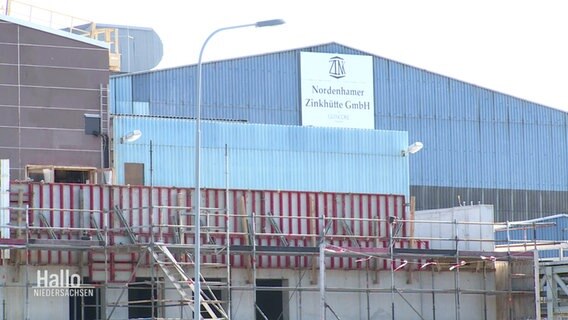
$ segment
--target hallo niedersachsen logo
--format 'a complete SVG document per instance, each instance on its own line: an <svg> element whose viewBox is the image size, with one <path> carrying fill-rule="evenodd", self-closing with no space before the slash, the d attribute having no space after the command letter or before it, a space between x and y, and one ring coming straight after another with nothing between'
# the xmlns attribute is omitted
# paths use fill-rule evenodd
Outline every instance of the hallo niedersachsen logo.
<svg viewBox="0 0 568 320"><path fill-rule="evenodd" d="M345 67L345 63L344 59L338 56L335 56L329 59L330 64L329 75L332 77L337 79L342 78L346 76Z"/></svg>

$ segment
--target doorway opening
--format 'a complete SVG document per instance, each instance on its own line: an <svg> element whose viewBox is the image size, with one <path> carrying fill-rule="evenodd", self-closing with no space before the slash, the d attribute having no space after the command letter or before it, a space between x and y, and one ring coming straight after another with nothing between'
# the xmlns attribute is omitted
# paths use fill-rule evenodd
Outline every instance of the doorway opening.
<svg viewBox="0 0 568 320"><path fill-rule="evenodd" d="M258 308L256 310L256 320L264 320L266 315L267 320L285 320L289 319L288 310L288 299L284 300L285 295L284 295L282 290L278 290L277 288L281 288L286 284L287 280L277 279L257 279L256 283L257 287L256 296L256 303ZM270 290L263 290L263 287L270 287ZM261 310L264 315L261 314Z"/></svg>

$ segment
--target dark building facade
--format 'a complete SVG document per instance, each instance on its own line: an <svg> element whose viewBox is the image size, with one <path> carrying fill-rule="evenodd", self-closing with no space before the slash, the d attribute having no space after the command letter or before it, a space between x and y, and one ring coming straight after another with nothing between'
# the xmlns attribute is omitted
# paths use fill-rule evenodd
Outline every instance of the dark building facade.
<svg viewBox="0 0 568 320"><path fill-rule="evenodd" d="M7 16L0 16L0 158L10 160L11 179L39 178L49 180L53 178L71 182L79 182L88 179L88 169L104 167L103 149L106 143L105 129L107 110L106 100L109 77L109 51L106 43L62 31L45 28ZM85 118L101 118L102 128L96 132L85 133Z"/></svg>

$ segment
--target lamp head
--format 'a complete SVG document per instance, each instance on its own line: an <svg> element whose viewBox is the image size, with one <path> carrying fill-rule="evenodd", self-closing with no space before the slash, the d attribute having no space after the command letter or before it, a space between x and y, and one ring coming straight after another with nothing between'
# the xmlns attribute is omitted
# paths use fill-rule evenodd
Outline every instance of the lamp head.
<svg viewBox="0 0 568 320"><path fill-rule="evenodd" d="M121 137L121 143L125 143L126 142L128 143L133 142L137 140L142 136L142 133L139 129L135 130L126 134L125 136Z"/></svg>
<svg viewBox="0 0 568 320"><path fill-rule="evenodd" d="M401 154L403 157L407 155L408 154L413 154L419 151L423 148L423 143L418 141L407 147L407 149L403 150L402 150Z"/></svg>
<svg viewBox="0 0 568 320"><path fill-rule="evenodd" d="M282 19L274 19L270 20L266 20L257 22L255 24L256 27L264 27L281 25L285 23L286 22Z"/></svg>

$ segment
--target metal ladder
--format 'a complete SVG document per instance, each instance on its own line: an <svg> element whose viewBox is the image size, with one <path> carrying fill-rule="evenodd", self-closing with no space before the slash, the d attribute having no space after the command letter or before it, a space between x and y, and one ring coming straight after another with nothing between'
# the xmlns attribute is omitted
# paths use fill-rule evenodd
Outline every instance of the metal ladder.
<svg viewBox="0 0 568 320"><path fill-rule="evenodd" d="M109 98L108 87L101 84L99 88L99 107L100 125L101 135L105 135L108 137L110 134L110 121L109 117L110 113L109 106Z"/></svg>
<svg viewBox="0 0 568 320"><path fill-rule="evenodd" d="M183 269L180 264L169 250L164 244L155 243L154 246L148 248L154 260L160 267L166 277L168 278L180 295L185 305L190 307L192 313L195 309L192 297L194 290L194 282L188 274ZM200 318L206 320L218 320L229 319L229 317L223 309L220 302L214 296L212 300L201 290L200 294L202 303L201 304L204 310L201 310L201 314ZM204 312L208 317L203 317Z"/></svg>

